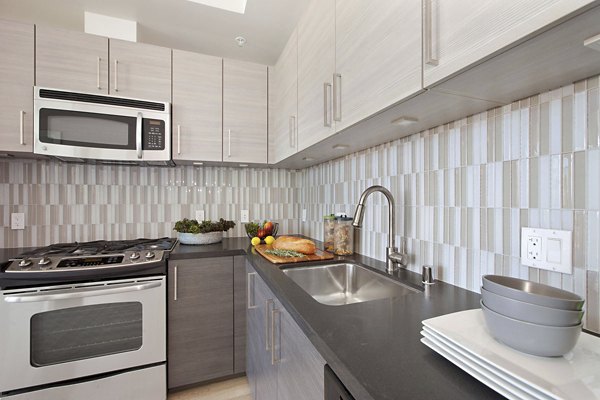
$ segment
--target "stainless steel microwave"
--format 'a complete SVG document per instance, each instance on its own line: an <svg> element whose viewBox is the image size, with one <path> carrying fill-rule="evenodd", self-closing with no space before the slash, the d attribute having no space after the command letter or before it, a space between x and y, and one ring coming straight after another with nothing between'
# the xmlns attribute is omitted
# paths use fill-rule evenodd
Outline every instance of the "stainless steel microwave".
<svg viewBox="0 0 600 400"><path fill-rule="evenodd" d="M54 89L35 87L34 94L34 153L58 158L65 161L77 161L98 160L108 163L171 165L171 112L169 103L66 91Z"/></svg>

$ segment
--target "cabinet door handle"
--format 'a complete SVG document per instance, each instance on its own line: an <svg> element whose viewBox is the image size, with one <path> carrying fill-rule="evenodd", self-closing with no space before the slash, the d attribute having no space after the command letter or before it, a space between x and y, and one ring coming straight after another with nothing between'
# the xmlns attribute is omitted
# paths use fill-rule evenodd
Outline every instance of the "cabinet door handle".
<svg viewBox="0 0 600 400"><path fill-rule="evenodd" d="M101 61L101 57L97 57L97 89L101 89L100 77Z"/></svg>
<svg viewBox="0 0 600 400"><path fill-rule="evenodd" d="M118 60L115 60L114 64L115 70L114 87L115 92L117 92L119 91L118 86Z"/></svg>
<svg viewBox="0 0 600 400"><path fill-rule="evenodd" d="M265 302L265 347L266 351L270 351L272 338L273 337L269 338L269 334L271 322L270 324L269 320L269 316L272 314L268 311L270 310L270 305L274 304L274 303L273 299L267 299Z"/></svg>
<svg viewBox="0 0 600 400"><path fill-rule="evenodd" d="M331 115L330 110L332 97L331 99L332 92L331 94L332 86L330 83L326 82L325 81L323 90L324 106L323 110L324 116L324 127L331 127L332 122L331 119Z"/></svg>
<svg viewBox="0 0 600 400"><path fill-rule="evenodd" d="M437 25L434 20L434 9L433 0L424 0L423 3L424 10L423 15L424 20L423 23L424 30L425 50L425 64L433 66L437 66L439 63L437 52L437 48L435 48L434 43L434 38L436 35L435 29Z"/></svg>
<svg viewBox="0 0 600 400"><path fill-rule="evenodd" d="M25 145L24 128L24 123L25 123L24 119L25 115L25 111L24 110L20 110L20 114L19 116L20 120L19 131L20 139L19 137L20 143L21 145Z"/></svg>
<svg viewBox="0 0 600 400"><path fill-rule="evenodd" d="M254 300L255 298L255 285L256 273L252 272L247 274L247 308L250 309L256 309L257 307Z"/></svg>
<svg viewBox="0 0 600 400"><path fill-rule="evenodd" d="M174 291L173 300L176 301L178 300L178 268L176 265L174 268Z"/></svg>
<svg viewBox="0 0 600 400"><path fill-rule="evenodd" d="M231 129L229 129L228 132L228 157L231 157Z"/></svg>
<svg viewBox="0 0 600 400"><path fill-rule="evenodd" d="M178 155L181 154L181 126L179 123L177 126L177 143L178 141L177 148L177 153Z"/></svg>
<svg viewBox="0 0 600 400"><path fill-rule="evenodd" d="M342 77L340 73L334 73L333 76L333 119L336 121L341 121L342 116L341 91L342 93L341 85L342 81Z"/></svg>
<svg viewBox="0 0 600 400"><path fill-rule="evenodd" d="M275 323L276 317L278 321L280 317L280 311L274 308L271 312L271 336L272 340L271 347L271 365L275 365L279 361L279 357L276 357L276 353L279 349L280 346L275 344L276 329L275 328L276 324ZM277 342L279 343L279 339Z"/></svg>
<svg viewBox="0 0 600 400"><path fill-rule="evenodd" d="M137 112L136 127L136 147L137 157L138 159L142 159L142 134L143 136L142 128L142 124L143 116L141 112Z"/></svg>

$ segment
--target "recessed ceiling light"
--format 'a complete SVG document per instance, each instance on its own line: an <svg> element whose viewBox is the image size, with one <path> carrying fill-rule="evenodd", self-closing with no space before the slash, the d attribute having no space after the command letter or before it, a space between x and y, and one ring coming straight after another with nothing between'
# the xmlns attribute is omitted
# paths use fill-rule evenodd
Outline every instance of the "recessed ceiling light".
<svg viewBox="0 0 600 400"><path fill-rule="evenodd" d="M411 117L403 116L391 121L391 124L399 126L405 126L414 124L419 121L418 120L417 118Z"/></svg>
<svg viewBox="0 0 600 400"><path fill-rule="evenodd" d="M313 161L316 159L312 157L303 157L303 159L301 160L306 161Z"/></svg>
<svg viewBox="0 0 600 400"><path fill-rule="evenodd" d="M235 42L236 41L238 46L241 47L243 47L246 43L246 39L244 37L240 36L239 36L235 38Z"/></svg>
<svg viewBox="0 0 600 400"><path fill-rule="evenodd" d="M205 163L201 162L193 162L193 165L200 166L201 166Z"/></svg>
<svg viewBox="0 0 600 400"><path fill-rule="evenodd" d="M332 148L336 150L343 150L348 148L350 146L343 144L337 144L332 147Z"/></svg>
<svg viewBox="0 0 600 400"><path fill-rule="evenodd" d="M242 14L244 14L246 6L247 0L187 0L189 1L208 6Z"/></svg>

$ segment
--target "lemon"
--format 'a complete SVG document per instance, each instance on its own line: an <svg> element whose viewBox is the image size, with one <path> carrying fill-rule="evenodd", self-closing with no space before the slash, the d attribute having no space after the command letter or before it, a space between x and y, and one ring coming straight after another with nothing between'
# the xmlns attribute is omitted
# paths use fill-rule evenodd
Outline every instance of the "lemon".
<svg viewBox="0 0 600 400"><path fill-rule="evenodd" d="M261 243L261 239L258 237L254 237L251 239L251 243L254 247L255 246Z"/></svg>
<svg viewBox="0 0 600 400"><path fill-rule="evenodd" d="M272 236L268 236L265 238L265 242L267 245L271 245L275 240L276 239Z"/></svg>

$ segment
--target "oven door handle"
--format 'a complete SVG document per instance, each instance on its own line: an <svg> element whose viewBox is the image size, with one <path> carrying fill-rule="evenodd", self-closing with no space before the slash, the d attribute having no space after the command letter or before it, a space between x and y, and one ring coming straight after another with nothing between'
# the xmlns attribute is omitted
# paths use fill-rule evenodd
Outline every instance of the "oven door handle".
<svg viewBox="0 0 600 400"><path fill-rule="evenodd" d="M141 112L137 112L136 127L136 145L137 157L138 159L142 159L142 120L143 116Z"/></svg>
<svg viewBox="0 0 600 400"><path fill-rule="evenodd" d="M95 296L110 295L128 292L147 290L161 286L162 282L158 281L142 283L116 287L111 287L95 290L73 290L66 292L50 294L29 293L16 295L8 295L4 297L4 301L8 303L24 303L63 300L83 298Z"/></svg>

